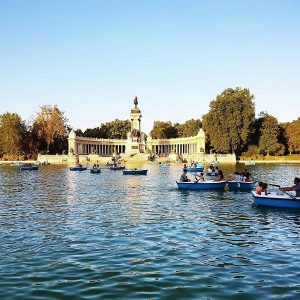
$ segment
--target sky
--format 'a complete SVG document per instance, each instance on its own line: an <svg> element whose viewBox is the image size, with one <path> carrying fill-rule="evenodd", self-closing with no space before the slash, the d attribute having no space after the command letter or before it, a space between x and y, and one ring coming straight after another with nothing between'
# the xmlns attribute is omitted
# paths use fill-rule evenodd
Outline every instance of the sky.
<svg viewBox="0 0 300 300"><path fill-rule="evenodd" d="M235 87L249 88L255 97L256 114L264 110L282 122L292 121L300 117L300 1L296 0L138 0L0 0L0 114L7 112L16 112L25 120L30 123L43 104L56 105L64 111L71 127L84 130L115 119L128 119L135 95L139 100L139 107L142 112L142 130L149 134L155 120L177 122L182 123L191 118L200 118L209 111L209 103L226 88Z"/></svg>

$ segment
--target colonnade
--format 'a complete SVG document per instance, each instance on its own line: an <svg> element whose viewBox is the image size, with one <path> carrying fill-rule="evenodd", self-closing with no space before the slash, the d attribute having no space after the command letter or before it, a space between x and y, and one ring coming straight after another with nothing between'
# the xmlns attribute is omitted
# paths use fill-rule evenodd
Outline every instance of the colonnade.
<svg viewBox="0 0 300 300"><path fill-rule="evenodd" d="M165 144L153 145L152 148L152 152L161 155L161 154L165 155L168 155L173 151L180 155L183 154L191 154L198 153L197 148L197 143L190 143L186 144Z"/></svg>
<svg viewBox="0 0 300 300"><path fill-rule="evenodd" d="M115 144L117 145L111 144L98 144L80 143L76 143L76 153L78 154L82 154L87 155L91 154L104 155L102 156L108 155L112 155L115 151L116 153L121 154L125 153L125 145L121 145Z"/></svg>

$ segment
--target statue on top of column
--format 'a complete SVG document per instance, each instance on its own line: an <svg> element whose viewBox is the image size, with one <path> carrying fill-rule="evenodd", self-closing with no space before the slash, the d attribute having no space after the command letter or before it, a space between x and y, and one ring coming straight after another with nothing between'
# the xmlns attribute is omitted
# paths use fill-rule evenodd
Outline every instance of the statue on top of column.
<svg viewBox="0 0 300 300"><path fill-rule="evenodd" d="M138 98L136 96L134 100L135 108L137 108L138 102Z"/></svg>

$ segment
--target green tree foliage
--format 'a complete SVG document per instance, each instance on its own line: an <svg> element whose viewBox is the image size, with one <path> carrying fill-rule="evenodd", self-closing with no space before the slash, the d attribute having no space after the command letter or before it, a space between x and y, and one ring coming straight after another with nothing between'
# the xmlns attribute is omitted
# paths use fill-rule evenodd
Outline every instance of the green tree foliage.
<svg viewBox="0 0 300 300"><path fill-rule="evenodd" d="M300 152L300 118L298 118L298 119L292 122L287 124L286 129L286 135L288 147L290 153L295 152Z"/></svg>
<svg viewBox="0 0 300 300"><path fill-rule="evenodd" d="M261 152L266 154L268 155L272 154L276 154L278 150L279 151L282 152L282 144L280 144L278 139L280 132L280 128L278 122L276 118L266 113L265 113L260 114L261 121L260 119L261 126L260 130L259 147Z"/></svg>
<svg viewBox="0 0 300 300"><path fill-rule="evenodd" d="M255 158L260 155L260 151L258 146L256 145L249 145L247 151L243 152L242 155L242 156Z"/></svg>
<svg viewBox="0 0 300 300"><path fill-rule="evenodd" d="M131 125L129 120L120 120L116 119L113 121L104 123L101 124L101 128L103 128L104 132L106 129L104 128L107 128L108 136L108 138L113 139L125 139L127 138L127 134L131 129Z"/></svg>
<svg viewBox="0 0 300 300"><path fill-rule="evenodd" d="M190 119L184 123L177 126L176 126L178 133L178 137L186 137L195 136L198 134L199 130L202 126L202 123L200 119Z"/></svg>
<svg viewBox="0 0 300 300"><path fill-rule="evenodd" d="M241 153L249 141L255 119L255 108L253 100L254 96L250 93L249 89L236 88L234 89L230 88L225 90L210 103L210 109L208 113L203 116L203 126L210 141L211 145L216 151L223 152L232 152Z"/></svg>
<svg viewBox="0 0 300 300"><path fill-rule="evenodd" d="M19 115L15 113L7 113L0 115L0 156L4 156L10 159L18 159L26 150L27 130L25 124L21 119Z"/></svg>
<svg viewBox="0 0 300 300"><path fill-rule="evenodd" d="M81 132L77 132L75 133L79 136L82 136L92 138L108 138L109 135L108 130L105 126L100 126L102 127L90 128L86 129L83 134L80 129Z"/></svg>
<svg viewBox="0 0 300 300"><path fill-rule="evenodd" d="M75 129L76 136L80 137L84 137L84 133L81 129L77 129L76 131Z"/></svg>
<svg viewBox="0 0 300 300"><path fill-rule="evenodd" d="M178 137L178 133L177 129L170 121L166 122L162 121L154 121L154 123L152 131L151 130L150 134L153 139L167 139L174 138Z"/></svg>
<svg viewBox="0 0 300 300"><path fill-rule="evenodd" d="M85 137L94 138L115 139L125 139L127 138L127 134L131 129L131 125L129 120L120 120L116 119L110 122L102 123L101 123L100 127L86 129L83 133L81 129L76 130L76 135Z"/></svg>
<svg viewBox="0 0 300 300"><path fill-rule="evenodd" d="M40 108L40 112L37 115L34 121L32 130L34 135L38 141L39 145L39 150L43 150L45 144L46 146L47 152L55 153L60 151L66 145L67 137L67 120L62 111L56 106L45 105Z"/></svg>

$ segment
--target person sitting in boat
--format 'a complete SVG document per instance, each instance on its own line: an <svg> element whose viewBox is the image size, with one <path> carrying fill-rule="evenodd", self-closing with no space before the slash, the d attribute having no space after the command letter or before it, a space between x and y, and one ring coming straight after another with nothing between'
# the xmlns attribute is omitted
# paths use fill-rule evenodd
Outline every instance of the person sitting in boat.
<svg viewBox="0 0 300 300"><path fill-rule="evenodd" d="M204 174L205 173L201 172L199 174L199 172L195 174L195 178L197 181L198 183L198 181L202 182L205 181Z"/></svg>
<svg viewBox="0 0 300 300"><path fill-rule="evenodd" d="M255 194L261 195L262 191L262 188L263 182L259 181L258 184L258 185L255 192L257 193Z"/></svg>
<svg viewBox="0 0 300 300"><path fill-rule="evenodd" d="M294 184L296 185L289 187L283 187L279 189L283 191L285 192L286 191L295 191L296 193L296 197L300 197L300 178L296 177L294 179Z"/></svg>
<svg viewBox="0 0 300 300"><path fill-rule="evenodd" d="M267 190L268 184L266 183L262 183L262 191L260 192L265 193L266 196L268 194Z"/></svg>
<svg viewBox="0 0 300 300"><path fill-rule="evenodd" d="M241 172L241 176L245 178L244 179L248 177L251 177L251 173L246 169L245 169Z"/></svg>
<svg viewBox="0 0 300 300"><path fill-rule="evenodd" d="M237 181L243 181L243 179L240 173L236 171L235 173L234 171L234 180Z"/></svg>
<svg viewBox="0 0 300 300"><path fill-rule="evenodd" d="M82 168L82 164L78 164L78 167Z"/></svg>
<svg viewBox="0 0 300 300"><path fill-rule="evenodd" d="M187 165L185 163L183 167L185 170L187 167Z"/></svg>
<svg viewBox="0 0 300 300"><path fill-rule="evenodd" d="M192 180L188 179L187 174L187 169L184 169L182 175L181 173L180 182L188 182Z"/></svg>
<svg viewBox="0 0 300 300"><path fill-rule="evenodd" d="M214 178L214 181L220 181L224 180L224 175L222 170L218 170L218 176L215 180Z"/></svg>
<svg viewBox="0 0 300 300"><path fill-rule="evenodd" d="M214 167L211 165L210 165L207 170L207 173L210 173L214 172Z"/></svg>
<svg viewBox="0 0 300 300"><path fill-rule="evenodd" d="M97 167L95 163L93 166L93 169L97 169Z"/></svg>
<svg viewBox="0 0 300 300"><path fill-rule="evenodd" d="M245 182L251 182L252 180L251 175L250 177L250 173L246 173L243 178Z"/></svg>

